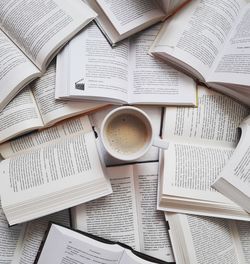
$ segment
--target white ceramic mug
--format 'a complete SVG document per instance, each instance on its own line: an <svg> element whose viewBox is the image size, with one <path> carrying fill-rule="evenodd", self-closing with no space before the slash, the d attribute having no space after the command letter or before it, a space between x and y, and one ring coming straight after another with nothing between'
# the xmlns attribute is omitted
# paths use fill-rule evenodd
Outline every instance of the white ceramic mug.
<svg viewBox="0 0 250 264"><path fill-rule="evenodd" d="M154 135L151 121L148 115L143 111L135 107L131 106L123 106L113 110L107 114L102 123L101 128L101 138L104 146L107 152L112 156L120 160L126 161L130 161L138 159L146 153L152 145L155 146L166 149L168 146L167 142Z"/></svg>

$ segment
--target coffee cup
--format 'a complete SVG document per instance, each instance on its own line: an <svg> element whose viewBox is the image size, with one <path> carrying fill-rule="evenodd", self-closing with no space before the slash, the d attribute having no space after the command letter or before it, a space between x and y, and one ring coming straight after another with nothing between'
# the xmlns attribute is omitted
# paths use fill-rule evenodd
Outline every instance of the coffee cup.
<svg viewBox="0 0 250 264"><path fill-rule="evenodd" d="M137 159L144 155L149 149L152 145L155 146L166 149L168 146L167 142L154 135L151 121L149 117L145 112L140 109L136 107L130 106L123 106L115 109L108 113L104 119L101 126L101 138L104 146L106 150L111 156L120 160L127 161L132 161Z"/></svg>

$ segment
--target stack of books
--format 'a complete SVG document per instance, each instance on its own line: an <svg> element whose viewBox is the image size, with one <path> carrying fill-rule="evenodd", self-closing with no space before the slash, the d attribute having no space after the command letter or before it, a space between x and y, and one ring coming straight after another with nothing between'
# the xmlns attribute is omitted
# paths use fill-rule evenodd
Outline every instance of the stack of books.
<svg viewBox="0 0 250 264"><path fill-rule="evenodd" d="M80 263L191 263L211 264L224 263L249 263L250 221L250 59L250 4L245 0L224 1L182 0L116 0L32 1L18 0L0 3L0 176L0 262L13 264ZM100 128L105 115L115 108L125 104L132 104L146 112L151 117L154 134L169 142L168 147L164 151L152 146L146 154L132 163L115 159L107 153L100 138Z"/></svg>

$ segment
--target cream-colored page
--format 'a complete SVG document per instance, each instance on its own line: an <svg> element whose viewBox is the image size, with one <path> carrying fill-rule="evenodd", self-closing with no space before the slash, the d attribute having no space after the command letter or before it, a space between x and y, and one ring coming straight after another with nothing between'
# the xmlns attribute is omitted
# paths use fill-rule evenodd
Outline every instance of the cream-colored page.
<svg viewBox="0 0 250 264"><path fill-rule="evenodd" d="M16 96L4 109L0 114L0 144L16 136L35 129L43 127L43 123L38 109L32 93L29 86L27 87Z"/></svg>
<svg viewBox="0 0 250 264"><path fill-rule="evenodd" d="M164 15L163 11L159 7L156 1L148 0L149 1L139 0L118 0L114 1L102 0L96 0L99 5L112 23L115 28L121 35L134 29L142 26L146 23L150 23L150 21L159 21Z"/></svg>
<svg viewBox="0 0 250 264"><path fill-rule="evenodd" d="M64 1L56 0L45 1L41 0L32 1L32 3L28 3L24 0L3 1L0 6L0 16L2 19L1 28L33 62L41 70L45 70L51 56L65 43L85 25L93 19L97 15L88 6L81 1L72 1L68 0Z"/></svg>
<svg viewBox="0 0 250 264"><path fill-rule="evenodd" d="M134 176L136 197L137 207L137 213L140 242L140 251L151 256L164 260L168 262L173 262L174 258L173 254L170 240L165 219L163 211L157 211L157 193L158 171L158 161L153 163L149 163L137 164L133 166L134 170Z"/></svg>
<svg viewBox="0 0 250 264"><path fill-rule="evenodd" d="M36 80L30 85L33 93L42 118L45 125L52 125L57 122L64 119L71 117L75 115L91 111L100 107L104 106L104 104L97 102L84 102L86 101L78 102L74 102L58 100L55 100L56 71L56 65L55 61L53 61L43 76Z"/></svg>
<svg viewBox="0 0 250 264"><path fill-rule="evenodd" d="M246 4L244 0L222 1L210 1L193 0L175 15L170 21L166 21L152 49L153 52L159 55L172 57L170 60L182 68L182 67L187 70L193 75L199 79L204 81L210 72L215 61L219 53L221 52L233 26L235 24L241 10Z"/></svg>
<svg viewBox="0 0 250 264"><path fill-rule="evenodd" d="M154 40L162 24L157 24L157 25L146 30L130 38L130 72L129 95L129 102L135 104L149 104L172 105L196 105L196 84L191 78L169 66L165 63L149 55L148 51Z"/></svg>
<svg viewBox="0 0 250 264"><path fill-rule="evenodd" d="M72 209L73 222L74 228L94 234L113 241L118 241L126 244L137 250L140 250L139 235L139 228L137 220L137 213L135 195L135 189L133 177L133 166L129 165L127 166L120 166L107 168L106 172L111 182L113 193L105 197L77 206Z"/></svg>

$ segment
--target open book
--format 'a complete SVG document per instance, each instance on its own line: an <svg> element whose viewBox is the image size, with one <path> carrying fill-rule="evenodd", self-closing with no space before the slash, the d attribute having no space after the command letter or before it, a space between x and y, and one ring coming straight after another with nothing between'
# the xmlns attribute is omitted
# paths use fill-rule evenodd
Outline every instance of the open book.
<svg viewBox="0 0 250 264"><path fill-rule="evenodd" d="M113 193L109 195L75 207L71 209L72 223L74 228L115 241L127 244L136 250L160 259L170 262L174 261L166 224L163 212L156 210L157 185L158 171L158 163L147 163L123 166L119 166L107 168L107 174L111 182Z"/></svg>
<svg viewBox="0 0 250 264"><path fill-rule="evenodd" d="M62 120L78 114L86 113L104 106L105 104L93 101L75 102L55 100L54 96L55 92L56 67L54 61L48 68L43 76L33 82L19 93L3 110L0 114L0 143L19 135L33 130L50 126Z"/></svg>
<svg viewBox="0 0 250 264"><path fill-rule="evenodd" d="M182 214L166 213L170 228L169 232L177 264L219 264L223 263L228 264L245 264L250 263L250 257L249 253L250 249L250 223L245 221L238 221L221 219L217 218Z"/></svg>
<svg viewBox="0 0 250 264"><path fill-rule="evenodd" d="M215 92L199 85L198 92L199 101L198 108L172 107L166 107L163 125L163 138L169 141L169 148L163 152L161 159L160 172L158 208L167 211L188 213L244 220L250 221L250 215L230 200L211 187L212 183L216 179L231 156L237 144L239 135L237 128L244 118L249 115L249 108L226 96Z"/></svg>
<svg viewBox="0 0 250 264"><path fill-rule="evenodd" d="M240 126L242 131L240 140L234 152L229 161L223 169L219 176L215 182L212 186L227 197L239 205L249 213L250 213L250 116L242 122Z"/></svg>
<svg viewBox="0 0 250 264"><path fill-rule="evenodd" d="M49 229L45 240L42 245L42 249L35 262L38 264L46 264L51 263L55 264L66 263L75 263L82 264L86 263L91 264L97 263L134 264L140 264L159 263L166 264L167 262L157 259L133 250L133 249L123 244L114 242L86 233L78 231L52 223ZM56 251L55 247L56 244Z"/></svg>
<svg viewBox="0 0 250 264"><path fill-rule="evenodd" d="M98 16L95 20L99 27L110 43L112 45L158 22L171 15L187 1L179 0L146 0L148 1L140 0L118 0L114 1L102 0L85 0L85 2L89 4L98 14Z"/></svg>
<svg viewBox="0 0 250 264"><path fill-rule="evenodd" d="M56 98L59 99L85 99L98 100L120 104L140 104L163 105L196 105L196 84L192 79L148 55L147 52L157 33L160 25L151 28L128 40L124 41L118 46L112 49L94 23L92 23L71 41L57 57L57 65Z"/></svg>
<svg viewBox="0 0 250 264"><path fill-rule="evenodd" d="M70 119L50 128L18 138L18 139L5 143L0 146L0 153L6 159L0 163L0 170L1 180L0 191L3 210L10 225L27 221L71 207L100 197L108 194L112 192L109 180L105 177L95 144L95 139L93 131L87 116Z"/></svg>
<svg viewBox="0 0 250 264"><path fill-rule="evenodd" d="M70 219L69 210L66 210L26 223L9 227L8 224L0 205L0 259L1 263L8 264L33 264L46 231L48 227L49 221L54 221L54 222L68 226L70 226Z"/></svg>
<svg viewBox="0 0 250 264"><path fill-rule="evenodd" d="M47 1L41 0L37 0L31 3L24 0L18 0L13 2L9 1L1 1L0 6L0 58L1 62L0 67L0 111L4 108L11 99L28 83L32 80L42 75L51 60L62 46L96 16L96 13L80 0L73 1L69 0L62 1L58 0L53 0Z"/></svg>
<svg viewBox="0 0 250 264"><path fill-rule="evenodd" d="M194 0L183 9L178 12L170 21L166 21L158 35L150 51L154 55L164 59L172 65L194 77L208 86L214 88L247 104L250 105L250 86L249 82L250 76L250 30L250 20L248 19L250 14L250 3L246 0L235 0L229 1L219 0L215 2L211 1Z"/></svg>

